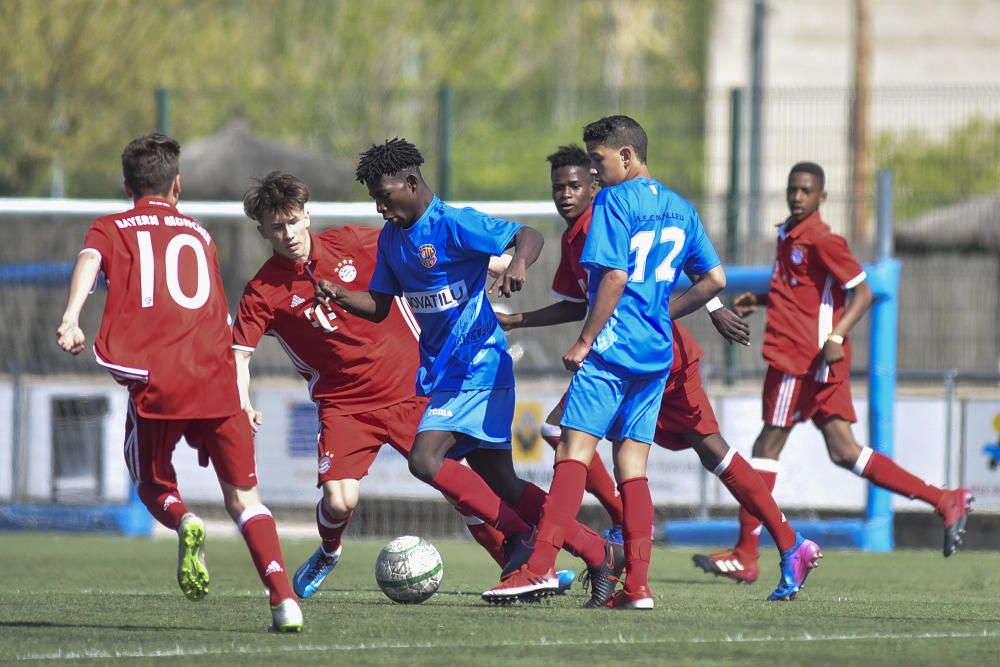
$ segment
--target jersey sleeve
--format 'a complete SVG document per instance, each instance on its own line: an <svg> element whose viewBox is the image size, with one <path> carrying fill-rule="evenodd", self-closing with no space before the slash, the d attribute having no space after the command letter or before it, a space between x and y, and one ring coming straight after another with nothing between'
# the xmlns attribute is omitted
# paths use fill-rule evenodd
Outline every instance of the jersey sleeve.
<svg viewBox="0 0 1000 667"><path fill-rule="evenodd" d="M866 279L866 274L860 264L851 252L844 237L831 233L821 237L815 245L816 252L827 271L834 276L845 289L851 289Z"/></svg>
<svg viewBox="0 0 1000 667"><path fill-rule="evenodd" d="M113 252L114 242L101 220L97 220L91 226L86 234L81 253L89 251L97 253L101 258L102 268L106 274L110 271L110 262L114 254Z"/></svg>
<svg viewBox="0 0 1000 667"><path fill-rule="evenodd" d="M691 211L691 223L689 231L690 241L688 255L684 265L684 271L692 275L701 275L721 264L721 261L709 238L696 210L692 206Z"/></svg>
<svg viewBox="0 0 1000 667"><path fill-rule="evenodd" d="M461 210L459 215L454 217L453 228L453 237L457 248L464 253L471 254L500 255L510 245L518 231L524 226L519 223L496 218L471 208L466 208Z"/></svg>
<svg viewBox="0 0 1000 667"><path fill-rule="evenodd" d="M616 269L629 272L630 240L629 212L626 203L609 190L601 190L595 200L589 233L579 263L589 269Z"/></svg>
<svg viewBox="0 0 1000 667"><path fill-rule="evenodd" d="M574 270L574 261L568 248L564 246L560 261L553 278L552 287L552 292L561 299L574 302L587 302L587 296L584 285L581 285Z"/></svg>
<svg viewBox="0 0 1000 667"><path fill-rule="evenodd" d="M388 230L391 226L385 225L378 237L375 267L369 285L369 290L396 296L402 295L403 291L401 286L393 271L386 249L387 244L390 243Z"/></svg>
<svg viewBox="0 0 1000 667"><path fill-rule="evenodd" d="M253 288L252 284L248 284L238 306L236 320L233 326L233 348L250 352L254 351L262 337L268 330L274 317L273 312L266 300Z"/></svg>

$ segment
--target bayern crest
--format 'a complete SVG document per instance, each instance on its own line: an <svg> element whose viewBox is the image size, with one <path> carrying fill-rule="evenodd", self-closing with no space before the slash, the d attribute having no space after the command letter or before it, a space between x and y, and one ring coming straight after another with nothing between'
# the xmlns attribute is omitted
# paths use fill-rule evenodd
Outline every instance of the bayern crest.
<svg viewBox="0 0 1000 667"><path fill-rule="evenodd" d="M353 263L353 259L346 259L339 262L337 269L339 278L342 282L347 283L353 282L357 276L357 270Z"/></svg>
<svg viewBox="0 0 1000 667"><path fill-rule="evenodd" d="M431 268L437 263L436 248L431 244L424 244L419 247L417 252L420 263L426 268Z"/></svg>
<svg viewBox="0 0 1000 667"><path fill-rule="evenodd" d="M804 258L804 249L800 246L794 245L791 250L790 258L793 264L801 264Z"/></svg>
<svg viewBox="0 0 1000 667"><path fill-rule="evenodd" d="M320 474L325 474L331 469L332 462L330 457L325 455L320 458L318 465L318 470Z"/></svg>

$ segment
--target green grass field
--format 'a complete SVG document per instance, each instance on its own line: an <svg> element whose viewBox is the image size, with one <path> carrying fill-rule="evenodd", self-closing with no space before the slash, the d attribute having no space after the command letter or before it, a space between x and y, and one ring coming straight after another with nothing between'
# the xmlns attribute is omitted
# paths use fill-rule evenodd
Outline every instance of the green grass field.
<svg viewBox="0 0 1000 667"><path fill-rule="evenodd" d="M388 665L577 665L625 663L629 665L746 664L797 664L1000 665L1000 555L992 552L961 552L947 561L931 550L876 554L829 551L796 602L768 603L764 599L777 579L776 554L768 553L760 582L748 587L706 576L691 565L691 549L654 548L651 577L657 609L646 612L580 610L584 598L576 583L571 593L540 604L495 609L480 602L479 593L493 584L498 569L472 541L436 541L446 567L440 592L420 606L393 605L375 586L372 564L383 542L346 542L343 559L317 596L303 603L307 629L300 635L274 635L264 632L270 620L266 599L241 541L208 538L208 563L212 578L210 596L197 604L184 599L175 584L176 545L168 540L0 532L3 569L0 575L0 664L20 661L93 664ZM285 541L285 554L291 571L313 551L314 541ZM559 565L576 565L567 557Z"/></svg>

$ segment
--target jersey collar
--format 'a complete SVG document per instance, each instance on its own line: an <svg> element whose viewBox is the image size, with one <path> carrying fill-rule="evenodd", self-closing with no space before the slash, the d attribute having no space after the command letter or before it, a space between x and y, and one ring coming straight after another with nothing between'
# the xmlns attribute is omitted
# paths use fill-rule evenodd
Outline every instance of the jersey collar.
<svg viewBox="0 0 1000 667"><path fill-rule="evenodd" d="M589 206L584 212L567 231L566 238L569 243L572 243L579 234L586 234L589 232L589 228L592 217L593 207Z"/></svg>
<svg viewBox="0 0 1000 667"><path fill-rule="evenodd" d="M157 196L145 196L135 202L135 208L144 208L148 207L168 209L172 211L176 211L176 205L171 203L170 201L163 197Z"/></svg>
<svg viewBox="0 0 1000 667"><path fill-rule="evenodd" d="M310 244L310 255L308 259L303 261L295 260L290 259L279 254L275 251L272 252L272 262L285 269L292 271L297 274L304 273L307 263L313 272L320 257L319 249L320 247L316 240L315 235L309 230Z"/></svg>
<svg viewBox="0 0 1000 667"><path fill-rule="evenodd" d="M813 226L821 222L821 217L818 209L797 224L789 231L788 226L791 219L790 217L778 227L778 236L781 241L787 238L799 238L804 234Z"/></svg>

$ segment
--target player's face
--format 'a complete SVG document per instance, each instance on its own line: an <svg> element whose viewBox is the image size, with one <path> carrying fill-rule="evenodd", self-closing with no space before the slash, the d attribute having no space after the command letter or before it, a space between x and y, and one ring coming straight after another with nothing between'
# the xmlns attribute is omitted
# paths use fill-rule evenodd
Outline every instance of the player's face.
<svg viewBox="0 0 1000 667"><path fill-rule="evenodd" d="M621 150L609 147L605 145L588 142L586 147L591 160L591 172L596 178L598 185L603 187L617 185L627 180L627 172L624 157Z"/></svg>
<svg viewBox="0 0 1000 667"><path fill-rule="evenodd" d="M368 185L369 194L375 203L377 211L387 223L404 229L412 226L420 216L419 199L416 194L416 182L404 176L383 176L377 181Z"/></svg>
<svg viewBox="0 0 1000 667"><path fill-rule="evenodd" d="M586 210L591 204L596 188L596 184L588 168L574 165L557 168L551 172L552 198L560 215L568 222L575 222Z"/></svg>
<svg viewBox="0 0 1000 667"><path fill-rule="evenodd" d="M791 216L795 221L802 221L817 210L826 199L827 193L820 188L818 178L813 174L805 172L795 172L790 174L786 191L786 198Z"/></svg>
<svg viewBox="0 0 1000 667"><path fill-rule="evenodd" d="M263 215L259 224L258 229L262 236L270 242L275 252L281 256L294 261L305 261L309 258L311 244L308 232L310 224L309 214L301 208L286 214Z"/></svg>

